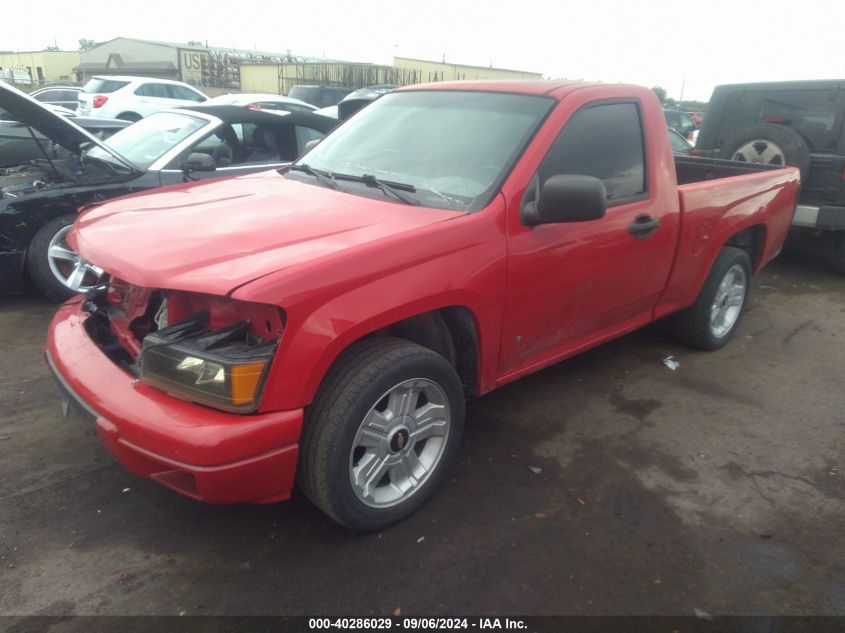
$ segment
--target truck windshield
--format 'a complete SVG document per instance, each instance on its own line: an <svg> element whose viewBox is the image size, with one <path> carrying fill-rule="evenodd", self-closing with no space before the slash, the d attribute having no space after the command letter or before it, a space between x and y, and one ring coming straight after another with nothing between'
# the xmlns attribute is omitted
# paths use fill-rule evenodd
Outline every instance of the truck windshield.
<svg viewBox="0 0 845 633"><path fill-rule="evenodd" d="M412 196L418 204L437 208L474 211L483 208L495 194L514 163L556 101L543 96L471 91L437 91L398 92L387 94L363 109L304 156L298 163L336 178L341 188L357 193L375 190L372 176L382 182L402 185L407 196Z"/></svg>

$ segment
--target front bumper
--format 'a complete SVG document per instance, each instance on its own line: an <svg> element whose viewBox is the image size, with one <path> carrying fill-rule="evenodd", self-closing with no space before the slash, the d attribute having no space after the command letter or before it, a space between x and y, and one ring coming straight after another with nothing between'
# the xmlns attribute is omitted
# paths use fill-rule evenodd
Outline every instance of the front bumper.
<svg viewBox="0 0 845 633"><path fill-rule="evenodd" d="M829 231L845 231L845 207L841 206L816 206L803 204L799 204L796 208L795 214L792 221L793 226Z"/></svg>
<svg viewBox="0 0 845 633"><path fill-rule="evenodd" d="M50 325L45 351L46 360L62 388L85 411L95 418L97 431L106 448L131 472L154 480L192 498L222 504L240 502L265 503L287 499L293 487L303 413L302 409L251 415L225 413L177 399L128 375L103 354L85 331L84 322L88 315L78 304L68 303L59 308Z"/></svg>

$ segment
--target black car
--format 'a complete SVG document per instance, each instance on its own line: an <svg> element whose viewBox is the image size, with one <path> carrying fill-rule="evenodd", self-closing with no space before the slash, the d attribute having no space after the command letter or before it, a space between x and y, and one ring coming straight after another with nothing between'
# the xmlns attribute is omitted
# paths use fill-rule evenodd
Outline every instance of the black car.
<svg viewBox="0 0 845 633"><path fill-rule="evenodd" d="M362 108L383 95L393 91L398 86L387 84L364 87L349 94L345 97L337 104L338 110L338 121L344 121Z"/></svg>
<svg viewBox="0 0 845 633"><path fill-rule="evenodd" d="M11 164L44 158L42 148L50 146L50 139L36 132L33 140L33 133L28 126L17 121L0 120L0 161L4 164ZM51 107L55 112L70 119L77 125L100 140L104 140L113 134L131 124L132 122L118 119L86 117L77 116L75 112L59 107Z"/></svg>
<svg viewBox="0 0 845 633"><path fill-rule="evenodd" d="M65 240L79 207L135 192L196 179L239 175L287 165L300 155L308 142L321 138L336 124L336 120L307 113L288 113L247 109L235 106L194 106L155 113L102 141L64 117L37 103L25 94L5 84L0 84L0 119L19 122L29 133L40 159L19 161L4 153L0 144L0 292L21 291L27 279L47 296L58 301L93 287L101 272L80 258Z"/></svg>
<svg viewBox="0 0 845 633"><path fill-rule="evenodd" d="M793 232L813 233L832 242L834 263L839 272L845 274L845 125L845 79L816 81L799 81L722 85L715 88L701 127L694 154L758 163L797 166L801 172L801 189L793 223Z"/></svg>
<svg viewBox="0 0 845 633"><path fill-rule="evenodd" d="M304 85L297 85L290 88L287 97L298 99L313 105L318 108L322 108L335 105L351 92L349 88L334 86Z"/></svg>

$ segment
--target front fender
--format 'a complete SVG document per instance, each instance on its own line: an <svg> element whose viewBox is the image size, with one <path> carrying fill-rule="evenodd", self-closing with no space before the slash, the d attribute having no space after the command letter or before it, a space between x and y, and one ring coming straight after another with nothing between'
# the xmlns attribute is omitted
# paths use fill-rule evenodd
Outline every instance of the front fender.
<svg viewBox="0 0 845 633"><path fill-rule="evenodd" d="M369 245L331 261L306 263L259 279L237 290L231 297L238 300L276 304L284 309L287 317L279 348L270 371L260 411L300 408L311 402L324 376L340 353L350 345L368 334L402 320L426 312L452 306L462 306L470 310L476 321L479 340L479 392L487 391L494 382L504 300L506 272L506 245L504 231L504 205L499 197L487 209L423 228L388 244Z"/></svg>

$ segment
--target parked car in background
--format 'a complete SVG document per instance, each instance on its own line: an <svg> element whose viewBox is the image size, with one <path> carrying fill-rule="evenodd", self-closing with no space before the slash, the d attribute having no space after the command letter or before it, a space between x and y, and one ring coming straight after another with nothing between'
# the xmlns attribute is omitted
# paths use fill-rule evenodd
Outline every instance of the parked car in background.
<svg viewBox="0 0 845 633"><path fill-rule="evenodd" d="M687 113L678 110L664 109L664 114L667 126L691 142L695 143L698 127Z"/></svg>
<svg viewBox="0 0 845 633"><path fill-rule="evenodd" d="M78 102L78 95L83 89L77 86L51 86L36 90L30 93L30 96L41 103L65 107L71 110L76 110Z"/></svg>
<svg viewBox="0 0 845 633"><path fill-rule="evenodd" d="M170 80L125 76L95 76L88 81L78 95L78 114L86 116L114 118L136 121L155 112L183 105L199 104L206 101L208 97L188 84Z"/></svg>
<svg viewBox="0 0 845 633"><path fill-rule="evenodd" d="M820 248L827 250L839 272L845 274L845 125L845 79L833 80L776 82L724 85L715 87L704 119L694 154L769 165L792 165L800 168L802 179L799 203L793 221L793 230L797 233L809 233L821 238Z"/></svg>
<svg viewBox="0 0 845 633"><path fill-rule="evenodd" d="M354 113L383 95L395 90L397 86L384 84L365 87L357 90L347 95L337 104L338 108L338 120L342 122L354 114Z"/></svg>
<svg viewBox="0 0 845 633"><path fill-rule="evenodd" d="M687 112L687 114L696 126L700 127L703 120L703 112L699 111L690 111L692 112Z"/></svg>
<svg viewBox="0 0 845 633"><path fill-rule="evenodd" d="M79 258L65 239L79 207L126 194L185 181L243 174L287 165L301 153L308 141L321 137L335 125L333 120L307 113L284 113L229 106L202 106L155 113L101 141L68 118L54 113L12 87L0 83L0 115L31 127L37 137L49 140L49 150L33 160L9 158L0 144L0 292L19 291L27 278L45 295L57 301L87 290L95 283L101 271Z"/></svg>
<svg viewBox="0 0 845 633"><path fill-rule="evenodd" d="M27 161L44 159L45 155L51 158L59 158L63 150L60 146L56 145L48 138L19 121L5 119L9 115L5 113L0 116L0 165L10 165ZM75 112L59 106L52 106L45 104L44 106L53 112L67 118L98 139L103 140L132 123L128 121L77 116Z"/></svg>
<svg viewBox="0 0 845 633"><path fill-rule="evenodd" d="M315 114L317 114L331 118L336 119L338 118L338 105L332 105L334 106L329 106L315 110Z"/></svg>
<svg viewBox="0 0 845 633"><path fill-rule="evenodd" d="M396 89L395 85L376 85L359 89L350 93L340 101L337 105L324 108L317 110L316 113L343 121L351 116L366 105L372 102L379 97Z"/></svg>
<svg viewBox="0 0 845 633"><path fill-rule="evenodd" d="M81 116L75 111L59 106L45 104L45 107L67 118L101 140L104 140L116 132L125 128L132 124L133 122L122 119L101 118Z"/></svg>
<svg viewBox="0 0 845 633"><path fill-rule="evenodd" d="M668 129L673 154L678 155L689 155L694 146L693 144L673 129Z"/></svg>
<svg viewBox="0 0 845 633"><path fill-rule="evenodd" d="M279 501L290 496L295 479L306 496L333 519L354 530L377 530L413 514L446 478L459 450L466 400L666 316L676 338L705 351L724 347L737 330L754 274L778 253L789 227L798 188L797 169L673 156L660 104L651 89L632 86L567 82L470 81L404 88L383 96L343 124L287 170L181 186L113 201L83 211L68 238L81 255L105 271L97 290L58 309L50 326L44 356L68 396L93 418L104 445L130 470L193 498L218 503Z"/></svg>
<svg viewBox="0 0 845 633"><path fill-rule="evenodd" d="M333 86L296 85L291 88L288 93L288 97L297 99L313 105L318 108L321 108L335 105L344 97L351 92L349 88Z"/></svg>
<svg viewBox="0 0 845 633"><path fill-rule="evenodd" d="M207 105L233 105L255 109L265 109L292 112L313 112L318 109L314 106L301 100L279 95L252 93L235 93L213 97L206 102Z"/></svg>

